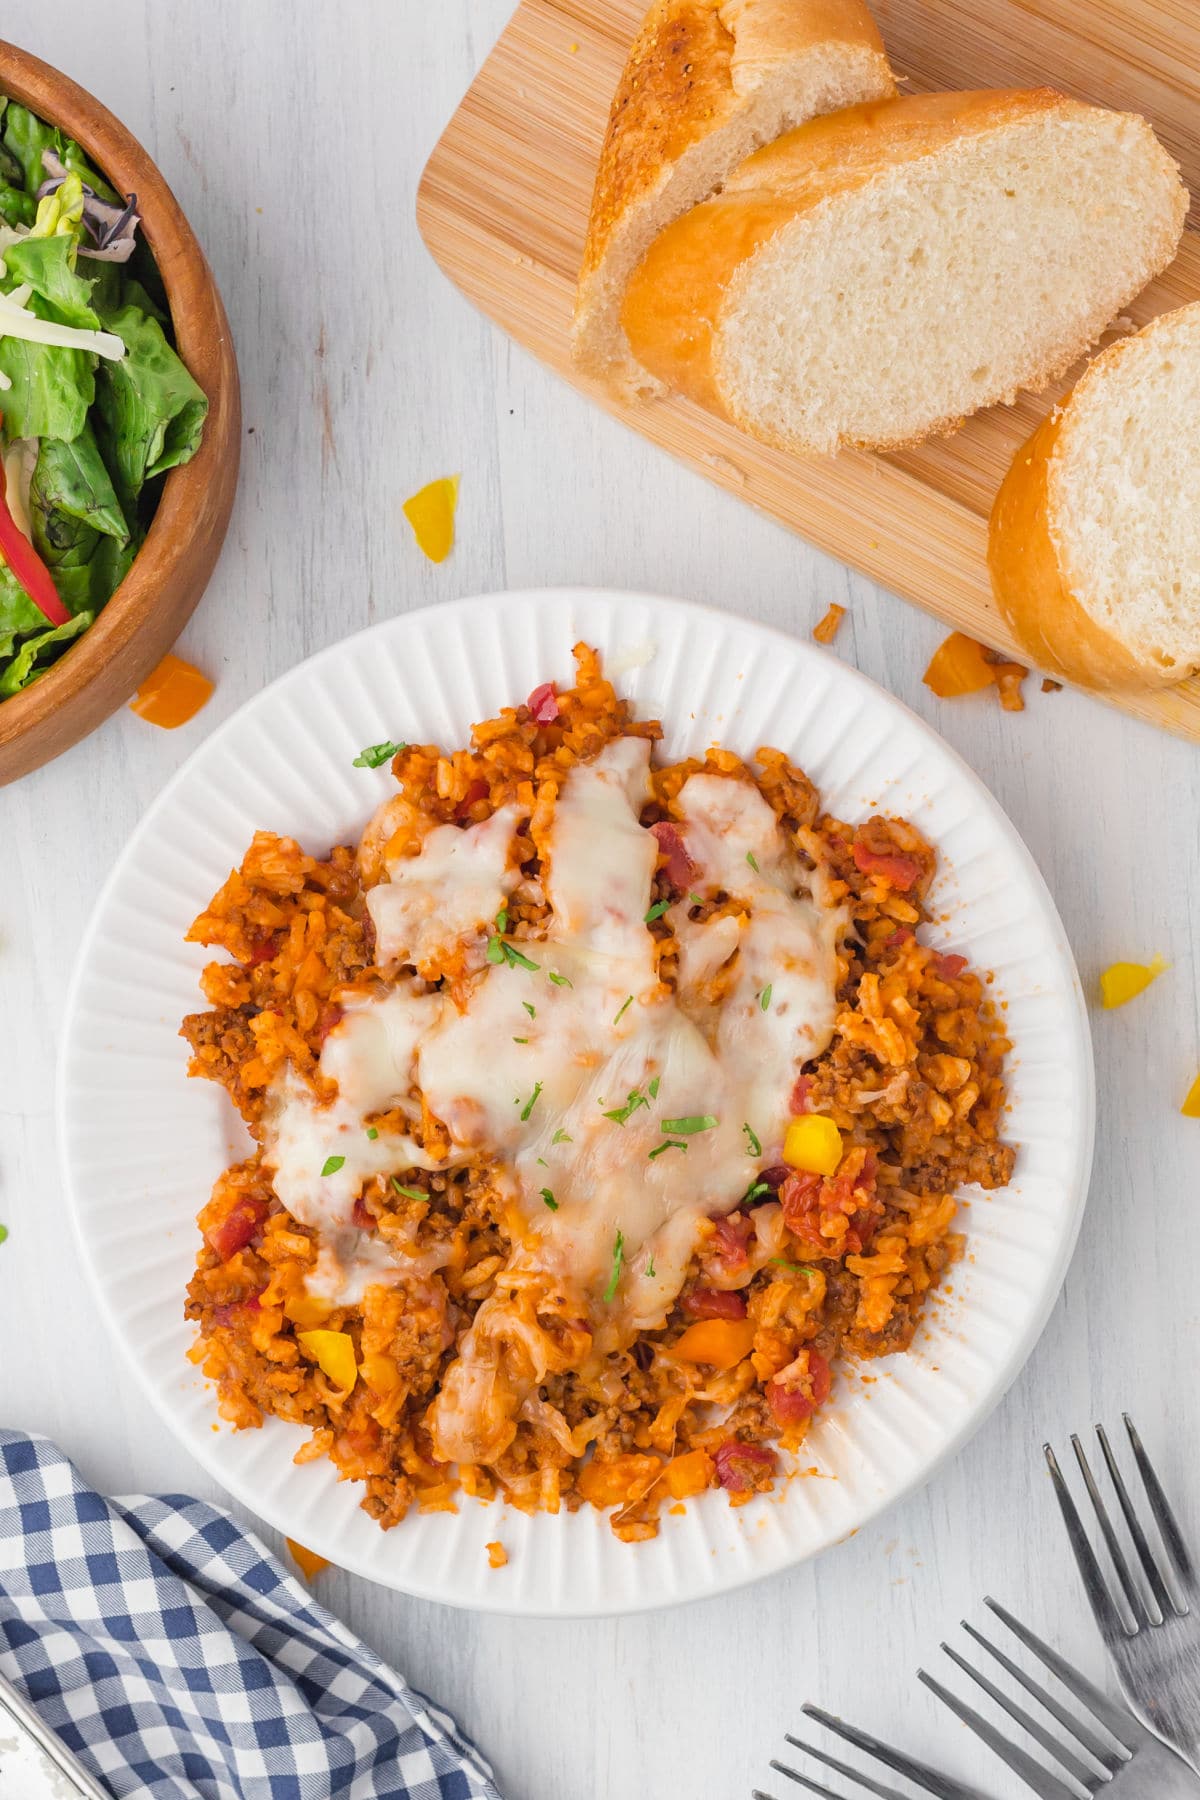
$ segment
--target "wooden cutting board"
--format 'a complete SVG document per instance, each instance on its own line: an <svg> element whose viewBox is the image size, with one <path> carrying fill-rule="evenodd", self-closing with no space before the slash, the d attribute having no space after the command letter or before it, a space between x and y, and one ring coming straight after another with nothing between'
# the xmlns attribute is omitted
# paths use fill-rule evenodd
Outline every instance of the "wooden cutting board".
<svg viewBox="0 0 1200 1800"><path fill-rule="evenodd" d="M570 316L595 167L615 83L644 7L643 0L523 0L425 167L418 197L419 228L439 265L473 302L529 350L627 424L751 504L951 625L1010 652L1016 648L992 606L985 563L986 522L994 493L1011 456L1065 386L979 415L956 434L896 456L857 454L811 462L772 450L683 400L626 405L573 371L569 350ZM1193 191L1200 194L1200 0L874 0L874 9L894 66L907 90L1050 83L1083 99L1142 112L1152 121ZM1200 236L1189 230L1176 263L1129 308L1136 324L1200 295ZM1200 677L1163 693L1118 700L1128 711L1200 741Z"/></svg>

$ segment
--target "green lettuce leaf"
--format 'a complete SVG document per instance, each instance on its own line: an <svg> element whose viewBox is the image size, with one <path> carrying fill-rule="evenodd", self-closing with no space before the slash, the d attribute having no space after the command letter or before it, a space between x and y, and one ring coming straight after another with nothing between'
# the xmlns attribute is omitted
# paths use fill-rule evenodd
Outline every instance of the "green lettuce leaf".
<svg viewBox="0 0 1200 1800"><path fill-rule="evenodd" d="M17 102L9 101L4 109L0 142L21 170L26 191L32 196L46 177L42 156L45 149L51 149L67 168L74 171L100 196L115 203L119 198L115 191L88 162L79 145L56 127L49 125Z"/></svg>
<svg viewBox="0 0 1200 1800"><path fill-rule="evenodd" d="M24 282L32 288L34 296L43 303L35 309L40 316L83 329L98 329L101 321L91 305L92 282L80 276L73 267L74 239L67 235L31 237L4 249L3 260L7 273L2 285L5 292Z"/></svg>
<svg viewBox="0 0 1200 1800"><path fill-rule="evenodd" d="M83 544L87 554L74 560L87 560L101 534L127 543L130 533L90 424L86 424L75 440L42 439L29 488L34 544L49 564L65 560Z"/></svg>
<svg viewBox="0 0 1200 1800"><path fill-rule="evenodd" d="M7 225L15 227L19 226L28 227L32 225L36 214L36 202L20 188L0 179L0 216Z"/></svg>
<svg viewBox="0 0 1200 1800"><path fill-rule="evenodd" d="M42 672L52 658L46 658L45 653L50 650L57 650L80 635L93 621L93 615L85 610L58 627L46 627L39 633L26 639L4 667L0 668L0 696L7 697L25 687Z"/></svg>
<svg viewBox="0 0 1200 1800"><path fill-rule="evenodd" d="M85 611L95 614L100 611L128 572L140 545L133 540L123 545L113 538L100 535L90 556L86 560L55 563L52 572L56 588L63 603L72 614Z"/></svg>
<svg viewBox="0 0 1200 1800"><path fill-rule="evenodd" d="M31 343L15 337L0 336L0 368L13 384L0 400L9 437L51 437L69 441L80 433L95 397L94 357L90 352ZM101 320L91 306L91 282L79 276L71 267L72 239L63 236L24 239L6 249L3 259L7 272L1 284L5 292L25 282L33 289L28 308L38 316L83 329L97 329Z"/></svg>
<svg viewBox="0 0 1200 1800"><path fill-rule="evenodd" d="M101 443L121 501L129 517L145 482L190 459L198 448L208 407L207 398L167 341L159 324L136 306L127 305L101 313L102 325L122 338L127 352L120 362L105 361L97 375L96 410L103 427Z"/></svg>
<svg viewBox="0 0 1200 1800"><path fill-rule="evenodd" d="M0 565L0 663L11 655L18 640L29 633L40 631L46 627L47 621L5 563Z"/></svg>
<svg viewBox="0 0 1200 1800"><path fill-rule="evenodd" d="M85 351L34 344L13 337L0 337L0 368L12 384L0 397L9 437L51 437L72 441L82 430L95 397L94 357Z"/></svg>

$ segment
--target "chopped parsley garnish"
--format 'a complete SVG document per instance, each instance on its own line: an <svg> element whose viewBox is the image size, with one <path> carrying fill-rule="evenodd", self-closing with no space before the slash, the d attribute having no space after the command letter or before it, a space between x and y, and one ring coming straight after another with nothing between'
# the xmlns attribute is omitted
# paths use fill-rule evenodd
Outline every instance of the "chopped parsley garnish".
<svg viewBox="0 0 1200 1800"><path fill-rule="evenodd" d="M573 1138L567 1133L563 1129L559 1128L555 1132L551 1141L553 1146L562 1143L569 1143L573 1142Z"/></svg>
<svg viewBox="0 0 1200 1800"><path fill-rule="evenodd" d="M649 924L662 917L669 908L671 903L669 899L664 899L651 907L644 915L644 922Z"/></svg>
<svg viewBox="0 0 1200 1800"><path fill-rule="evenodd" d="M790 1272L802 1272L808 1275L815 1275L819 1273L817 1269L810 1265L795 1264L782 1257L775 1257L768 1260L772 1264L778 1266Z"/></svg>
<svg viewBox="0 0 1200 1800"><path fill-rule="evenodd" d="M531 960L518 951L509 942L504 942L502 948L503 955L510 967L518 966L532 972L536 972L541 968L539 964Z"/></svg>
<svg viewBox="0 0 1200 1800"><path fill-rule="evenodd" d="M716 1128L720 1122L715 1115L690 1115L678 1118L662 1120L661 1128L664 1134L686 1137Z"/></svg>
<svg viewBox="0 0 1200 1800"><path fill-rule="evenodd" d="M520 1037L514 1036L512 1040L513 1042L518 1044L527 1045L530 1040L526 1037Z"/></svg>
<svg viewBox="0 0 1200 1800"><path fill-rule="evenodd" d="M7 1239L9 1234L7 1226L0 1224L0 1244L3 1244Z"/></svg>
<svg viewBox="0 0 1200 1800"><path fill-rule="evenodd" d="M544 1157L540 1157L536 1159L539 1166L548 1167L550 1166Z"/></svg>
<svg viewBox="0 0 1200 1800"><path fill-rule="evenodd" d="M634 996L630 993L625 1000L614 1017L613 1024L617 1024L631 1005L632 1005Z"/></svg>
<svg viewBox="0 0 1200 1800"><path fill-rule="evenodd" d="M648 1085L648 1090L649 1094L652 1099L657 1098L660 1086L661 1077L657 1076L653 1077Z"/></svg>
<svg viewBox="0 0 1200 1800"><path fill-rule="evenodd" d="M378 1137L379 1134L377 1128L373 1127L366 1128L366 1135L368 1140L375 1141Z"/></svg>
<svg viewBox="0 0 1200 1800"><path fill-rule="evenodd" d="M486 952L486 959L489 964L498 965L505 961L505 947L503 941L498 937L494 936L489 939Z"/></svg>
<svg viewBox="0 0 1200 1800"><path fill-rule="evenodd" d="M686 1141L671 1138L665 1141L649 1152L649 1160L653 1160L668 1150L675 1149L686 1151L688 1147Z"/></svg>
<svg viewBox="0 0 1200 1800"><path fill-rule="evenodd" d="M773 988L773 984L767 984L760 993L759 1000L761 1010L765 1013L770 1007Z"/></svg>
<svg viewBox="0 0 1200 1800"><path fill-rule="evenodd" d="M375 769L390 761L408 746L403 742L387 741L365 747L353 761L352 766Z"/></svg>
<svg viewBox="0 0 1200 1800"><path fill-rule="evenodd" d="M764 1181L759 1181L752 1185L743 1198L742 1204L747 1204L767 1194L772 1192L770 1184Z"/></svg>
<svg viewBox="0 0 1200 1800"><path fill-rule="evenodd" d="M334 1175L344 1167L345 1161L345 1156L334 1155L329 1157L322 1168L321 1177L328 1177Z"/></svg>
<svg viewBox="0 0 1200 1800"><path fill-rule="evenodd" d="M748 1154L755 1157L762 1157L762 1144L749 1123L744 1123L742 1129L746 1136L748 1144Z"/></svg>
<svg viewBox="0 0 1200 1800"><path fill-rule="evenodd" d="M748 864L755 873L760 873L759 865L754 853L751 851L746 852L746 860Z"/></svg>
<svg viewBox="0 0 1200 1800"><path fill-rule="evenodd" d="M536 1010L533 1004L524 1000L521 1004L531 1018L536 1017Z"/></svg>
<svg viewBox="0 0 1200 1800"><path fill-rule="evenodd" d="M498 933L502 934L506 932L508 928L508 912L506 906L502 906L495 918L495 928Z"/></svg>
<svg viewBox="0 0 1200 1800"><path fill-rule="evenodd" d="M528 1121L542 1091L543 1084L540 1080L535 1083L533 1091L520 1116L522 1122Z"/></svg>
<svg viewBox="0 0 1200 1800"><path fill-rule="evenodd" d="M648 1105L648 1100L636 1089L629 1092L624 1106L606 1111L603 1116L619 1124L624 1126L635 1111Z"/></svg>
<svg viewBox="0 0 1200 1800"><path fill-rule="evenodd" d="M555 971L548 971L549 978L552 983L558 986L562 986L573 987L573 983L566 977Z"/></svg>
<svg viewBox="0 0 1200 1800"><path fill-rule="evenodd" d="M544 1204L552 1211L557 1211L559 1208L559 1204L549 1188L543 1188L540 1191Z"/></svg>
<svg viewBox="0 0 1200 1800"><path fill-rule="evenodd" d="M647 1261L646 1268L647 1277L654 1278L656 1273L652 1252Z"/></svg>
<svg viewBox="0 0 1200 1800"><path fill-rule="evenodd" d="M619 1281L624 1254L624 1240L623 1233L618 1229L615 1237L612 1256L612 1265L609 1280L603 1296L604 1302L609 1303L614 1298Z"/></svg>
<svg viewBox="0 0 1200 1800"><path fill-rule="evenodd" d="M413 1187L402 1185L394 1175L391 1179L391 1185L400 1196L419 1201L427 1200L428 1196L423 1190Z"/></svg>

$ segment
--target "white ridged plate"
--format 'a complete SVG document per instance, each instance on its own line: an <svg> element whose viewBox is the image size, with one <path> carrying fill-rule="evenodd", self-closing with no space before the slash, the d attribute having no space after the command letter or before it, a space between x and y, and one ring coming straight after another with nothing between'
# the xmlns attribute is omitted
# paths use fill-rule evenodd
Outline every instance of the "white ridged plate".
<svg viewBox="0 0 1200 1800"><path fill-rule="evenodd" d="M147 812L101 896L75 972L59 1074L59 1129L77 1233L104 1312L165 1423L243 1504L335 1564L407 1592L489 1610L574 1615L631 1611L701 1597L775 1572L840 1540L921 1480L968 1439L1016 1375L1039 1335L1064 1277L1084 1206L1093 1135L1094 1083L1084 1002L1060 920L1031 858L994 800L942 741L895 700L824 651L736 618L677 601L585 590L558 590L469 600L395 618L315 656L260 694L204 743ZM547 680L572 681L571 645L582 638L600 649L621 693L664 722L667 758L700 753L714 740L748 755L763 743L779 746L815 780L830 811L851 821L879 808L914 820L941 855L930 936L994 972L1014 1043L1007 1134L1021 1146L1014 1183L997 1195L975 1195L963 1215L970 1248L907 1354L871 1365L872 1383L843 1372L803 1454L828 1479L794 1478L775 1495L734 1511L717 1492L664 1519L657 1540L624 1546L592 1508L550 1518L460 1498L458 1514L415 1515L383 1534L327 1462L293 1465L304 1432L273 1420L261 1431L214 1430L214 1396L185 1358L194 1333L181 1312L197 1244L194 1216L245 1137L220 1088L188 1079L179 1019L203 1006L196 979L208 955L183 933L261 827L294 835L313 853L356 839L371 810L392 788L389 773L351 767L360 746L395 737L460 746L472 725ZM489 1570L484 1545L498 1537L510 1553L506 1569Z"/></svg>

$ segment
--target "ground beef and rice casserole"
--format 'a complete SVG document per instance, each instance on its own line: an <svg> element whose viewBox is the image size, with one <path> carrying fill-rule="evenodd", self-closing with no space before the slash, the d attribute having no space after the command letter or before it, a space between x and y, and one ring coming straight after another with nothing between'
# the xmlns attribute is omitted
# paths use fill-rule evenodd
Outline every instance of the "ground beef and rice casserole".
<svg viewBox="0 0 1200 1800"><path fill-rule="evenodd" d="M217 1386L221 1416L241 1428L274 1414L310 1431L298 1461L325 1456L364 1489L363 1507L386 1528L419 1508L453 1508L459 1491L533 1510L601 1506L622 1539L653 1536L662 1510L719 1485L736 1504L774 1485L830 1393L836 1363L906 1349L928 1294L963 1248L955 1221L959 1185L1004 1186L1015 1154L999 1137L1007 1041L979 973L919 940L936 855L909 823L879 816L853 827L823 814L813 784L777 750L760 749L754 767L718 748L701 761L654 764L657 723L634 720L583 645L574 689L546 687L474 730L469 750L405 745L391 763L397 786L357 845L316 857L264 831L189 934L226 954L202 976L209 1009L185 1020L192 1072L223 1084L257 1141L253 1155L223 1173L199 1221L203 1237L186 1309L200 1331L193 1357Z"/></svg>

